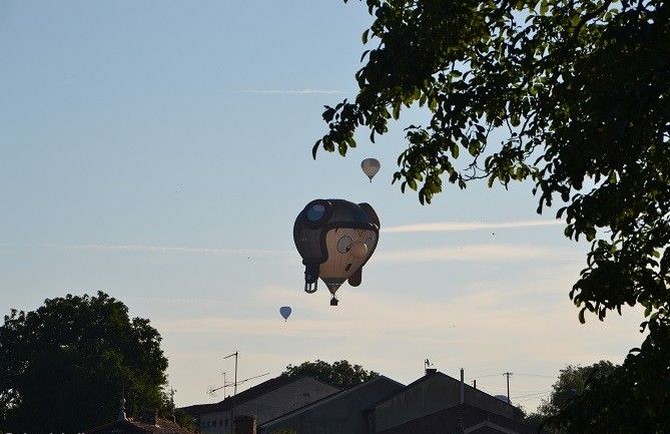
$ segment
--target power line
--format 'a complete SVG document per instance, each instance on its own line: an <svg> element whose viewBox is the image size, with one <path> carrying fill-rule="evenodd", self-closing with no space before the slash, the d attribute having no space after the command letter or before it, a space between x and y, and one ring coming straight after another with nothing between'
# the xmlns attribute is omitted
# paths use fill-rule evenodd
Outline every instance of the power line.
<svg viewBox="0 0 670 434"><path fill-rule="evenodd" d="M496 373L492 374L488 374L476 376L470 378L477 379L489 377L498 376L501 374L499 373Z"/></svg>
<svg viewBox="0 0 670 434"><path fill-rule="evenodd" d="M530 397L544 395L550 393L551 389L545 389L547 390L539 391L540 392L531 393L515 396L515 400L519 399L520 398Z"/></svg>
<svg viewBox="0 0 670 434"><path fill-rule="evenodd" d="M535 374L519 373L515 373L515 375L526 376L536 377L549 378L556 378L559 376L557 375L549 375Z"/></svg>
<svg viewBox="0 0 670 434"><path fill-rule="evenodd" d="M541 377L544 378L558 378L558 375L549 375L539 374L523 373L519 373L515 372L514 375L521 376ZM499 373L492 373L488 374L472 376L469 378L476 379L498 376L502 374ZM503 375L505 375L504 372Z"/></svg>

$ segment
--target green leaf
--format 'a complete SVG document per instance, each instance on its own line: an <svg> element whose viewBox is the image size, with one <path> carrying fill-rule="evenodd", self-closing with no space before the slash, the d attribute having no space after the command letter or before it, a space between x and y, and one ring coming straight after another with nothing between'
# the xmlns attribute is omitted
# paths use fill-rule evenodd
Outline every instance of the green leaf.
<svg viewBox="0 0 670 434"><path fill-rule="evenodd" d="M540 15L546 15L547 11L548 13L548 8L549 6L547 1L546 0L542 0L540 3Z"/></svg>
<svg viewBox="0 0 670 434"><path fill-rule="evenodd" d="M579 14L575 14L570 17L571 22L572 26L576 27L580 22L581 20L581 18Z"/></svg>
<svg viewBox="0 0 670 434"><path fill-rule="evenodd" d="M401 105L400 101L395 101L393 105L393 110L392 114L393 118L397 120L399 117L400 113Z"/></svg>
<svg viewBox="0 0 670 434"><path fill-rule="evenodd" d="M320 139L318 140L317 140L312 149L312 156L315 161L316 157L316 156L320 145L322 140Z"/></svg>
<svg viewBox="0 0 670 434"><path fill-rule="evenodd" d="M368 42L369 28L362 33L362 37L361 37L363 45L364 44L366 44Z"/></svg>

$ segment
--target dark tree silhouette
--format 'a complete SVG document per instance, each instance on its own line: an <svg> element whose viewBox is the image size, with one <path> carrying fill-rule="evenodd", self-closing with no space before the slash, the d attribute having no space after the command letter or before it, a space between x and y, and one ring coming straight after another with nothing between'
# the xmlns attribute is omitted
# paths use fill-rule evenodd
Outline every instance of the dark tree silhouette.
<svg viewBox="0 0 670 434"><path fill-rule="evenodd" d="M121 396L125 388L126 410L130 416L147 409L167 410L169 404L162 390L166 383L167 360L160 348L161 337L146 319L129 317L127 307L121 302L99 291L96 296L67 296L63 298L48 299L37 311L26 312L13 310L4 319L4 324L0 329L0 431L37 433L56 432L79 432L114 420L119 408Z"/></svg>
<svg viewBox="0 0 670 434"><path fill-rule="evenodd" d="M378 373L371 371L367 371L357 364L352 365L346 360L336 361L331 364L321 360L317 360L314 362L305 362L298 366L288 365L282 376L293 377L304 375L308 375L339 388L344 389L361 383L378 376Z"/></svg>
<svg viewBox="0 0 670 434"><path fill-rule="evenodd" d="M565 235L577 241L581 237L592 243L586 267L570 292L582 323L589 311L602 321L610 311L620 313L623 306L642 306L646 317L641 328L646 335L640 348L632 349L621 368L580 398L581 409L571 406L578 432L670 432L670 311L670 141L670 2L659 0L596 0L592 1L554 0L365 0L374 23L363 34L365 64L356 74L359 90L354 101L346 100L322 112L329 131L312 147L315 158L319 148L344 154L357 144L354 134L361 126L371 129L371 140L387 131L389 120L398 120L404 107L423 106L429 118L425 125L408 125L406 131L407 149L400 154L393 182L400 181L401 190L416 189L420 203L427 203L443 189L443 180L465 189L469 181L485 178L489 184L531 180L539 197L538 214L558 201L557 217L566 219Z"/></svg>
<svg viewBox="0 0 670 434"><path fill-rule="evenodd" d="M553 384L551 393L548 399L543 400L536 413L531 414L526 418L534 425L541 426L553 434L567 434L575 431L569 419L561 418L562 414L571 406L575 399L589 391L596 382L604 381L615 372L618 366L608 361L603 360L592 365L582 367L578 366L568 365L560 371L557 381Z"/></svg>

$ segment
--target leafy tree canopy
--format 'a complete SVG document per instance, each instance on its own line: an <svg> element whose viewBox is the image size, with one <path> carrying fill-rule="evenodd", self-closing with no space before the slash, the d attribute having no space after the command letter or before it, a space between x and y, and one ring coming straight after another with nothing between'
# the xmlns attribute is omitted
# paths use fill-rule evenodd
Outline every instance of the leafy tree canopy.
<svg viewBox="0 0 670 434"><path fill-rule="evenodd" d="M7 432L80 432L114 420L118 412L120 399L125 390L126 411L129 415L138 414L147 409L167 410L169 404L162 390L166 383L167 360L160 348L161 337L146 319L129 317L127 307L121 302L99 291L97 296L67 296L63 298L47 299L43 305L35 311L27 312L13 310L6 316L0 330L0 430Z"/></svg>
<svg viewBox="0 0 670 434"><path fill-rule="evenodd" d="M342 389L345 389L364 382L370 379L377 377L379 374L373 371L367 371L357 364L352 365L346 360L336 361L331 364L318 359L314 362L305 362L298 366L288 365L281 376L294 377L304 375L308 375L326 383Z"/></svg>
<svg viewBox="0 0 670 434"><path fill-rule="evenodd" d="M567 409L576 398L592 388L595 382L606 381L608 376L612 375L619 366L603 360L592 365L583 367L579 366L568 365L560 371L557 381L553 384L551 394L547 400L543 400L537 412L528 416L528 419L554 434L566 434L575 431L568 420L560 419L561 414Z"/></svg>
<svg viewBox="0 0 670 434"><path fill-rule="evenodd" d="M632 350L615 377L622 396L605 393L649 423L647 432L670 432L670 375L670 248L670 132L670 2L655 0L622 1L512 0L365 0L374 23L363 34L365 64L356 74L359 90L354 101L346 100L322 112L329 131L313 146L314 157L320 148L346 155L348 149L356 146L355 132L362 126L371 129L370 140L387 131L390 120L398 120L403 110L411 106L423 107L429 118L425 125L409 125L406 129L407 149L400 154L393 181L418 192L420 203L426 203L443 190L444 181L466 189L469 182L485 178L489 184L528 180L535 184L534 192L539 198L538 213L558 201L557 217L566 219L565 235L577 241L581 236L592 243L586 266L569 294L579 309L581 323L590 311L602 321L611 310L620 313L624 305L644 307L646 319L641 328L647 334L641 346ZM580 432L599 432L595 425L607 418L584 418ZM611 424L601 432L627 432ZM599 407L602 416L613 404Z"/></svg>

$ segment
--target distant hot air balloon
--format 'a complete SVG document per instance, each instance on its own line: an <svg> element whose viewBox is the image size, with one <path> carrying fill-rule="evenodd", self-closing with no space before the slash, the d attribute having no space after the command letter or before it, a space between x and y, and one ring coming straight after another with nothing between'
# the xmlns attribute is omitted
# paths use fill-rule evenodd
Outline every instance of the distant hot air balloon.
<svg viewBox="0 0 670 434"><path fill-rule="evenodd" d="M309 203L298 216L294 225L294 240L298 251L302 257L305 268L305 292L314 293L317 289L317 282L320 277L332 294L331 305L335 307L338 303L335 293L344 281L348 280L351 286L359 286L362 280L362 269L376 249L378 241L380 223L377 215L372 207L366 203L356 204L342 199L318 199Z"/></svg>
<svg viewBox="0 0 670 434"><path fill-rule="evenodd" d="M280 313L283 318L284 318L286 322L288 318L291 315L292 309L290 306L282 306L279 310Z"/></svg>
<svg viewBox="0 0 670 434"><path fill-rule="evenodd" d="M377 159L373 158L366 158L361 162L361 167L363 171L369 178L371 183L373 178L377 173L380 169L381 165Z"/></svg>

